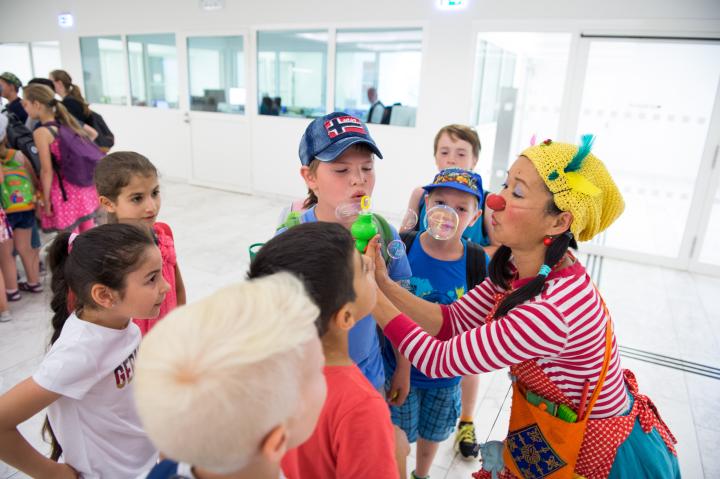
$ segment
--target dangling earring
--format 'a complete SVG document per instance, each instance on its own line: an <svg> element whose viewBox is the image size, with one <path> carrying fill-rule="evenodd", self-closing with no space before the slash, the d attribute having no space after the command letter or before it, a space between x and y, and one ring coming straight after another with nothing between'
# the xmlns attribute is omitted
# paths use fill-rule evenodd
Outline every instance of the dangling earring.
<svg viewBox="0 0 720 479"><path fill-rule="evenodd" d="M543 239L543 243L546 247L550 247L553 242L555 238L552 236L548 235Z"/></svg>

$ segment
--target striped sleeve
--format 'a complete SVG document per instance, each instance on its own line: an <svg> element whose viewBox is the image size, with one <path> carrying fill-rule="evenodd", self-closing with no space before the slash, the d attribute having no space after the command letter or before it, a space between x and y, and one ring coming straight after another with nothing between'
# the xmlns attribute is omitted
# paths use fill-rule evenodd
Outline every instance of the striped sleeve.
<svg viewBox="0 0 720 479"><path fill-rule="evenodd" d="M485 323L485 319L494 306L494 296L499 290L488 277L484 281L465 294L459 299L449 305L441 305L443 317L443 325L441 330L437 337L440 339L448 339L463 332L477 327Z"/></svg>
<svg viewBox="0 0 720 479"><path fill-rule="evenodd" d="M433 378L462 376L496 370L531 359L546 357L554 357L560 354L566 345L569 332L567 325L559 311L550 302L538 301L517 306L499 321L483 324L444 341L428 335L408 317L401 314L392 320L385 329L385 334L399 351L411 361L413 365L426 375Z"/></svg>

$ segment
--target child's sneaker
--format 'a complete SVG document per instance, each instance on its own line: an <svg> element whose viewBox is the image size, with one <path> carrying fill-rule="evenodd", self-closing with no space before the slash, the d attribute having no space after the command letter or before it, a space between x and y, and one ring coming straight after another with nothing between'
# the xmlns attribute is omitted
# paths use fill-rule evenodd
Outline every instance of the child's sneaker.
<svg viewBox="0 0 720 479"><path fill-rule="evenodd" d="M430 479L430 475L422 477L416 475L414 470L411 474L411 479Z"/></svg>
<svg viewBox="0 0 720 479"><path fill-rule="evenodd" d="M458 426L457 432L456 432L454 448L456 452L460 453L461 457L466 460L474 460L478 458L479 446L476 441L474 423L461 421Z"/></svg>
<svg viewBox="0 0 720 479"><path fill-rule="evenodd" d="M0 313L0 322L7 322L11 320L13 318L12 317L9 311L5 311Z"/></svg>

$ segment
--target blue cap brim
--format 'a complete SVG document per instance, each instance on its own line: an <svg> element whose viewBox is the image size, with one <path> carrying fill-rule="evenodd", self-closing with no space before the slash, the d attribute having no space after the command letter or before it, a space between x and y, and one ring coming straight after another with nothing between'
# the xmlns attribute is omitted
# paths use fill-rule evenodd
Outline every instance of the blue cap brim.
<svg viewBox="0 0 720 479"><path fill-rule="evenodd" d="M314 157L322 161L327 162L333 161L352 145L363 143L367 144L375 154L381 159L384 158L376 145L372 141L356 136L348 136L350 137L343 138L330 145L325 149L317 153Z"/></svg>
<svg viewBox="0 0 720 479"><path fill-rule="evenodd" d="M449 188L468 193L476 197L480 204L483 200L483 193L474 190L463 184L455 182L443 182L445 183L434 184L430 184L423 187L424 190L429 193L433 190L439 188Z"/></svg>

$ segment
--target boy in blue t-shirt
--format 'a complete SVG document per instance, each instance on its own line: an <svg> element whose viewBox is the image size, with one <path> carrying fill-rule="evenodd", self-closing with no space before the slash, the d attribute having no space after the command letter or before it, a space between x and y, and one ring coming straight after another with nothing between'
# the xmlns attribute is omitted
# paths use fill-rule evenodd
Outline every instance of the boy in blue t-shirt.
<svg viewBox="0 0 720 479"><path fill-rule="evenodd" d="M407 255L412 273L409 290L418 297L441 304L450 304L462 296L472 285L467 284L468 266L480 268L483 280L487 270L488 256L478 247L480 254L477 258L483 264L467 265L469 243L462 237L465 229L478 221L482 213L483 193L481 176L473 172L457 168L448 168L437 174L432 184L425 186L426 195L426 207L432 217L432 207L443 205L453 208L458 214L457 230L452 237L446 240L437 239L426 231L409 238L404 238L409 245ZM395 351L389 341L384 341L383 346L383 357L385 365L392 421L405 432L410 442L417 442L416 467L411 477L419 479L428 477L430 467L440 444L451 435L459 416L461 406L460 377L433 379L426 377Z"/></svg>
<svg viewBox="0 0 720 479"><path fill-rule="evenodd" d="M375 183L375 157L382 158L382 154L370 134L366 125L362 120L342 112L334 112L312 121L307 127L300 141L299 156L301 163L301 175L308 188L308 197L303 204L304 212L298 214L297 223L320 221L338 223L349 229L356 216L339 214L345 207L352 211L352 206L359 204L363 196L372 196ZM365 376L376 389L381 390L385 382L383 363L376 324L371 314L367 315L355 324L349 334L349 355ZM406 256L391 258L388 265L389 277L398 282L409 279L411 274ZM391 237L385 238L386 243L400 238L398 233L390 226ZM286 222L275 234L280 234L290 226Z"/></svg>

